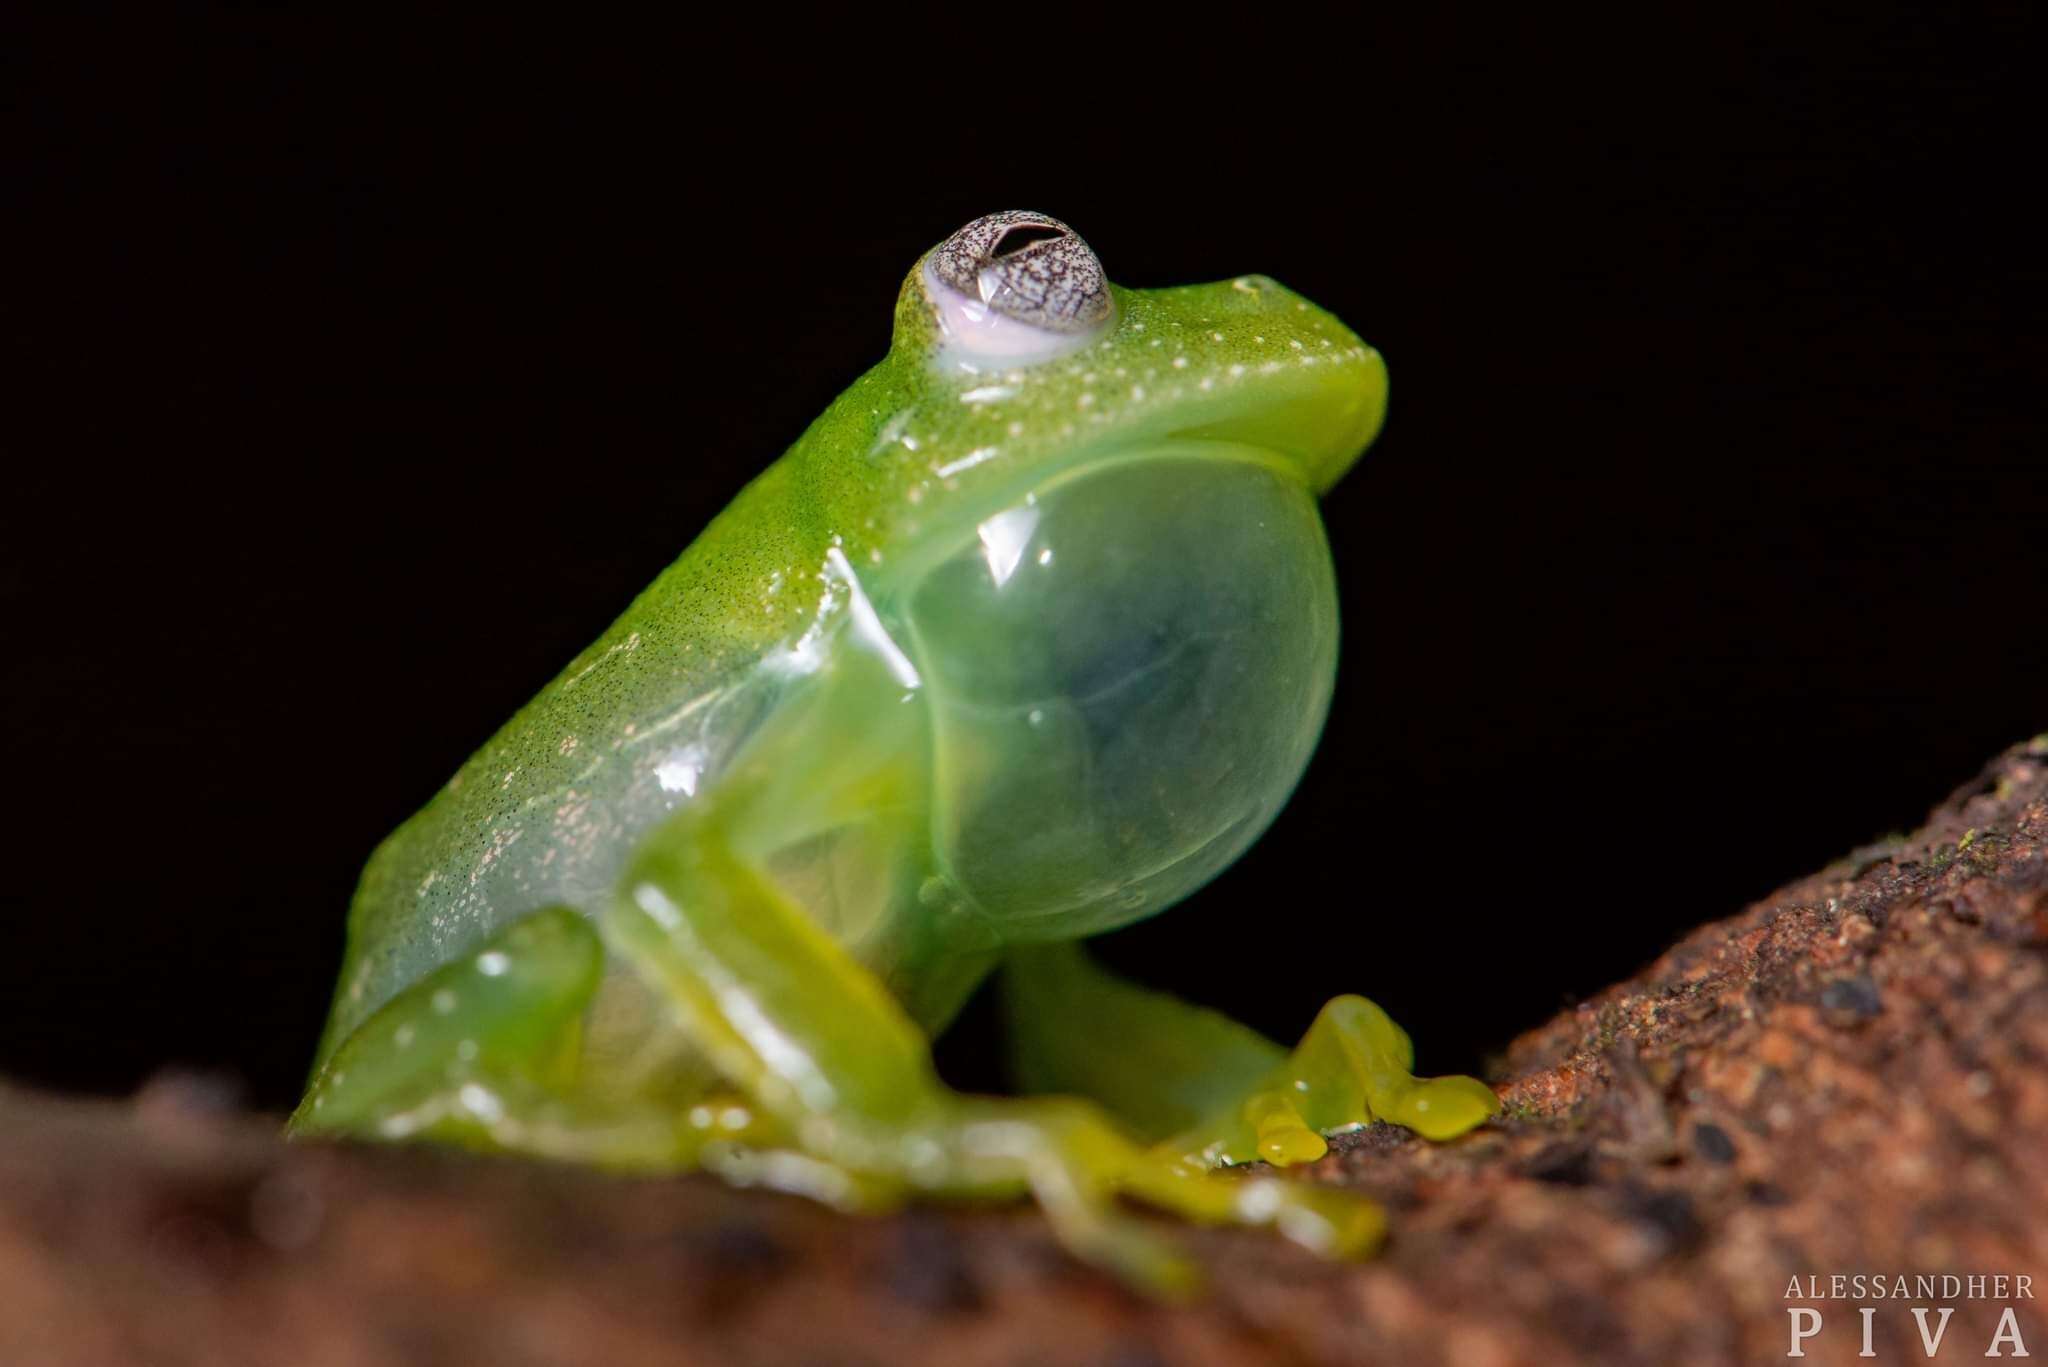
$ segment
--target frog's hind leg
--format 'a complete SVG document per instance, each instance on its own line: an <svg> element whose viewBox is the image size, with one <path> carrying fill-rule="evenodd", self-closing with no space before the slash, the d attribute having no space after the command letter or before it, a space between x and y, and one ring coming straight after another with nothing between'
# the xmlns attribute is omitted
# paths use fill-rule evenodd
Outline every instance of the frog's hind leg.
<svg viewBox="0 0 2048 1367"><path fill-rule="evenodd" d="M1382 1119L1404 1125L1433 1140L1453 1137L1484 1121L1500 1107L1490 1087L1470 1077L1416 1078L1410 1039L1381 1009L1361 996L1341 996L1325 1005L1300 1043L1290 1052L1220 1014L1123 981L1096 966L1077 944L1016 949L1005 962L1004 979L1013 1050L1021 1081L1032 1090L1070 1091L1096 1097L1169 1153L1190 1163L1234 1163L1259 1158L1281 1165L1310 1161L1327 1152L1323 1135Z"/></svg>
<svg viewBox="0 0 2048 1367"><path fill-rule="evenodd" d="M1242 1180L1210 1174L1147 1150L1093 1105L1075 1098L976 1098L954 1094L938 1081L923 1034L881 981L786 896L753 860L732 847L721 819L700 809L685 809L649 838L603 923L607 943L673 1003L678 1018L723 1077L786 1129L808 1159L887 1189L975 1199L1034 1194L1067 1247L1158 1292L1171 1294L1188 1286L1193 1267L1116 1207L1123 1195L1202 1221L1273 1225L1307 1246L1331 1253L1358 1253L1378 1240L1378 1210L1353 1195L1270 1179ZM788 1186L765 1162L755 1180Z"/></svg>
<svg viewBox="0 0 2048 1367"><path fill-rule="evenodd" d="M428 1139L620 1168L673 1169L697 1164L710 1143L718 1154L735 1142L773 1142L759 1118L739 1101L686 1108L591 1092L576 1078L581 1028L604 972L604 951L593 926L581 915L559 906L529 914L407 989L368 1018L327 1060L289 1124L293 1134L353 1134L382 1139Z"/></svg>

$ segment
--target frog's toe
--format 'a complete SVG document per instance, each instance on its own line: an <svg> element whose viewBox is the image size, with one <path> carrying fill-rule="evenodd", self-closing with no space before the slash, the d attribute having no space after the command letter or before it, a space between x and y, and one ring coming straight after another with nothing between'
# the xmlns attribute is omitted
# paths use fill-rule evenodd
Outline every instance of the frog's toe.
<svg viewBox="0 0 2048 1367"><path fill-rule="evenodd" d="M1479 1125L1499 1111L1502 1105L1492 1089L1476 1079L1458 1074L1429 1079L1415 1079L1412 1088L1388 1101L1380 1117L1406 1127L1431 1140L1451 1139Z"/></svg>
<svg viewBox="0 0 2048 1367"><path fill-rule="evenodd" d="M1292 1099L1285 1092L1269 1090L1255 1093L1243 1104L1243 1116L1252 1130L1256 1157L1276 1166L1287 1166L1314 1161L1324 1156L1328 1147L1322 1135L1306 1121Z"/></svg>

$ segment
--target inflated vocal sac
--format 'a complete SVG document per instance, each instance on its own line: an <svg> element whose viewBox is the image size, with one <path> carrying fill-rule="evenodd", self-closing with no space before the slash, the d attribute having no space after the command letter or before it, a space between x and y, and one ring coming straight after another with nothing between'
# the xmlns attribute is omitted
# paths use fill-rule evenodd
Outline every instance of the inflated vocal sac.
<svg viewBox="0 0 2048 1367"><path fill-rule="evenodd" d="M1330 702L1337 643L1335 587L1328 547L1312 495L1285 469L1251 448L1188 442L1071 471L977 526L973 538L929 573L909 596L911 624L933 711L936 839L939 856L956 885L1013 940L1079 936L1149 915L1191 892L1242 853L1280 810L1312 752Z"/></svg>

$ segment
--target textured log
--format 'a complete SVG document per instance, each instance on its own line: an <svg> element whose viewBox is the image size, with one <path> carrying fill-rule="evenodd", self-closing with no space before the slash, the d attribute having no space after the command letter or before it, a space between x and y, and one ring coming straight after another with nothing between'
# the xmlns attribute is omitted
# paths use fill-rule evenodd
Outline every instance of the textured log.
<svg viewBox="0 0 2048 1367"><path fill-rule="evenodd" d="M1787 1300L1791 1279L1836 1274L2030 1275L2037 1297L2048 1291L2048 737L1996 760L1912 837L1866 850L1683 942L1642 974L1523 1036L1508 1053L1502 1122L1444 1147L1380 1126L1344 1140L1308 1179L1361 1186L1390 1204L1396 1234L1382 1259L1360 1267L1329 1267L1258 1234L1186 1232L1214 1273L1211 1295L1181 1309L1145 1303L1067 1261L1029 1210L930 1211L865 1221L699 1179L617 1181L581 1171L420 1151L277 1143L271 1121L239 1115L194 1083L167 1080L125 1106L0 1093L0 1363L749 1363L1758 1362L1785 1356L1792 1306L1810 1304L1825 1317L1808 1361L1859 1362L1858 1304L1870 1304L1877 1361L1925 1361L1910 1305L1954 1306L1938 1359L1980 1357L2006 1308L2035 1356L2048 1351L2041 1299ZM1674 879L1697 853L1673 850Z"/></svg>

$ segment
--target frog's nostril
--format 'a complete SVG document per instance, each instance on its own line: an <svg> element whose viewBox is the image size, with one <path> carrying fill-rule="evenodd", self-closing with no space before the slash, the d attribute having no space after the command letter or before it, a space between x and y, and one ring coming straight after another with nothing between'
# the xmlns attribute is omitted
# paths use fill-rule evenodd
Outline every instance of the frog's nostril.
<svg viewBox="0 0 2048 1367"><path fill-rule="evenodd" d="M1065 230L1042 224L1020 224L1006 229L989 252L989 260L999 260L1017 253L1040 242L1059 239L1068 235Z"/></svg>

